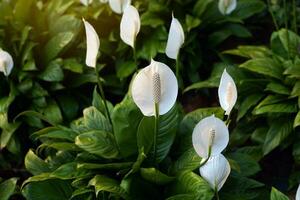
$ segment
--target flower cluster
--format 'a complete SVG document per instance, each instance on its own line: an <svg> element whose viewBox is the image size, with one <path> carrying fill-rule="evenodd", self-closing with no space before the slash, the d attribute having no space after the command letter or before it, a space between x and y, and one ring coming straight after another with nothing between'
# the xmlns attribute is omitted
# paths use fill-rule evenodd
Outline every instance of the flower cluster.
<svg viewBox="0 0 300 200"><path fill-rule="evenodd" d="M201 176L205 179L216 192L220 190L228 177L230 173L231 169L229 163L225 157L220 153L225 149L228 144L229 140L229 131L227 125L221 120L212 115L201 120L194 128L192 136L192 140L194 148L198 155L202 157L202 160L200 164L200 172ZM225 69L222 75L218 91L220 103L225 112L225 115L229 115L236 102L237 98L237 91L236 86L233 80L230 76Z"/></svg>

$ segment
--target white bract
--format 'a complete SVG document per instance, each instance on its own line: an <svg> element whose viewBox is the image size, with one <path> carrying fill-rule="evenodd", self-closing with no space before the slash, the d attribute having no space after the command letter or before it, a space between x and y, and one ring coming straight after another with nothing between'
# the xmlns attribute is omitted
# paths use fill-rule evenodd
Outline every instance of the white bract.
<svg viewBox="0 0 300 200"><path fill-rule="evenodd" d="M218 155L212 157L208 160L206 164L202 166L199 170L202 177L208 182L212 189L220 191L219 190L221 189L229 175L231 170L229 163L225 157L221 154L218 154Z"/></svg>
<svg viewBox="0 0 300 200"><path fill-rule="evenodd" d="M175 59L177 59L178 54L181 47L184 42L185 38L183 29L179 21L172 15L172 20L169 32L166 49L165 51L167 56L170 58Z"/></svg>
<svg viewBox="0 0 300 200"><path fill-rule="evenodd" d="M226 147L229 141L229 132L227 127L223 121L217 118L213 115L212 116L202 119L195 127L192 134L192 142L195 150L199 156L203 158L207 158L210 156L214 156L220 154ZM209 156L209 149L211 149L211 153Z"/></svg>
<svg viewBox="0 0 300 200"><path fill-rule="evenodd" d="M219 0L218 6L219 10L223 15L227 15L231 13L233 11L234 11L237 5L237 0Z"/></svg>
<svg viewBox="0 0 300 200"><path fill-rule="evenodd" d="M140 30L140 17L138 12L136 8L130 5L131 6L127 6L123 14L120 25L120 36L124 43L125 43L134 48L135 44L135 41L136 37Z"/></svg>
<svg viewBox="0 0 300 200"><path fill-rule="evenodd" d="M84 24L86 33L87 48L86 57L86 65L90 67L96 67L96 65L97 57L100 45L100 41L98 36L93 26L83 19Z"/></svg>
<svg viewBox="0 0 300 200"><path fill-rule="evenodd" d="M109 1L107 0L100 0L101 3L107 3Z"/></svg>
<svg viewBox="0 0 300 200"><path fill-rule="evenodd" d="M220 83L218 90L219 101L221 106L225 112L225 115L229 115L235 104L237 100L237 89L234 81L231 76L227 73L226 68L223 73L221 78Z"/></svg>
<svg viewBox="0 0 300 200"><path fill-rule="evenodd" d="M5 51L0 48L0 71L4 73L5 76L8 76L11 72L13 68L14 64L12 57L9 53Z"/></svg>
<svg viewBox="0 0 300 200"><path fill-rule="evenodd" d="M176 77L171 69L166 65L160 62L152 60L150 65L140 70L134 79L131 90L133 99L136 104L145 116L155 116L155 103L159 104L159 115L162 115L168 112L173 106L175 104L178 92L178 85Z"/></svg>
<svg viewBox="0 0 300 200"><path fill-rule="evenodd" d="M109 4L112 10L117 13L120 14L125 10L125 8L131 4L131 0L109 0Z"/></svg>
<svg viewBox="0 0 300 200"><path fill-rule="evenodd" d="M80 1L83 5L87 6L93 2L93 0L80 0Z"/></svg>
<svg viewBox="0 0 300 200"><path fill-rule="evenodd" d="M300 200L300 186L299 184L296 194L296 200Z"/></svg>

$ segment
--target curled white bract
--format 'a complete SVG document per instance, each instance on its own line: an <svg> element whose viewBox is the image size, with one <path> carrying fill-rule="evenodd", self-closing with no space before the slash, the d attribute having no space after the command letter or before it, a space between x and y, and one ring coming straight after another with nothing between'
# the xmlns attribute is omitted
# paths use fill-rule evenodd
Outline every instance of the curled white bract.
<svg viewBox="0 0 300 200"><path fill-rule="evenodd" d="M296 198L294 199L299 200L300 200L300 184L299 184L296 194Z"/></svg>
<svg viewBox="0 0 300 200"><path fill-rule="evenodd" d="M202 119L195 127L192 134L192 140L193 146L196 152L200 157L204 158L208 158L209 156L209 150L211 147L211 156L214 156L219 154L225 149L228 144L229 140L229 133L228 128L225 123L221 120L212 115L212 116Z"/></svg>
<svg viewBox="0 0 300 200"><path fill-rule="evenodd" d="M160 62L152 60L150 65L140 70L134 79L131 87L132 96L134 101L141 111L145 116L155 116L155 103L159 104L159 114L162 115L168 112L175 104L178 92L178 85L176 77L171 69L166 65Z"/></svg>
<svg viewBox="0 0 300 200"><path fill-rule="evenodd" d="M218 7L220 12L224 15L228 15L235 10L235 9L237 5L237 0L219 0Z"/></svg>
<svg viewBox="0 0 300 200"><path fill-rule="evenodd" d="M80 0L80 1L83 5L87 6L93 2L93 0Z"/></svg>
<svg viewBox="0 0 300 200"><path fill-rule="evenodd" d="M235 104L237 100L237 89L234 81L231 76L227 73L226 68L223 73L221 78L220 83L218 90L219 102L221 106L225 112L225 115L229 115Z"/></svg>
<svg viewBox="0 0 300 200"><path fill-rule="evenodd" d="M125 9L125 8L131 4L131 0L109 0L109 4L113 12L114 11L116 13L121 14Z"/></svg>
<svg viewBox="0 0 300 200"><path fill-rule="evenodd" d="M208 158L210 159L199 169L201 177L203 178L208 182L212 189L217 190L219 191L222 187L227 179L230 173L231 169L229 163L225 157L221 154Z"/></svg>
<svg viewBox="0 0 300 200"><path fill-rule="evenodd" d="M99 49L100 45L100 41L98 35L92 25L83 19L84 24L86 33L87 48L86 55L86 65L90 67L96 67L96 63Z"/></svg>
<svg viewBox="0 0 300 200"><path fill-rule="evenodd" d="M131 6L127 6L123 14L120 25L120 36L124 43L125 43L134 48L136 38L140 30L140 17L138 12L136 8L130 5Z"/></svg>
<svg viewBox="0 0 300 200"><path fill-rule="evenodd" d="M179 21L172 15L172 20L168 36L167 44L165 52L168 57L173 59L177 59L179 51L184 42L185 38L183 29Z"/></svg>
<svg viewBox="0 0 300 200"><path fill-rule="evenodd" d="M12 57L9 53L5 51L0 48L0 71L3 72L5 76L9 76L13 68L14 64Z"/></svg>

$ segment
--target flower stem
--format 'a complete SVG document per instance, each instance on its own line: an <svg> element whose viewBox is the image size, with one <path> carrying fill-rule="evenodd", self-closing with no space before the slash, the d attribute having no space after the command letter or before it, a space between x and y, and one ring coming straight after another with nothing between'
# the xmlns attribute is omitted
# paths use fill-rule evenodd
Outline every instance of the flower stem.
<svg viewBox="0 0 300 200"><path fill-rule="evenodd" d="M176 69L176 77L178 81L179 79L179 75L180 71L179 66L179 58L177 57L175 65Z"/></svg>
<svg viewBox="0 0 300 200"><path fill-rule="evenodd" d="M154 165L156 165L156 159L157 149L156 147L157 143L156 145L157 141L157 136L159 129L159 103L155 103L155 118L154 127L155 129L153 141L154 154L153 157Z"/></svg>
<svg viewBox="0 0 300 200"><path fill-rule="evenodd" d="M267 0L268 8L269 12L271 16L275 27L278 32L279 28L279 27L274 14L271 8L271 5L270 0Z"/></svg>
<svg viewBox="0 0 300 200"><path fill-rule="evenodd" d="M211 156L211 154L212 144L209 145L208 157L202 162L200 164L199 168L200 168L205 165Z"/></svg>
<svg viewBox="0 0 300 200"><path fill-rule="evenodd" d="M138 67L137 58L135 44L133 50L133 55L135 66L135 71L138 72Z"/></svg>
<svg viewBox="0 0 300 200"><path fill-rule="evenodd" d="M287 43L288 59L290 59L290 43L289 39L288 24L288 13L286 0L282 1L284 2L285 18L285 27Z"/></svg>
<svg viewBox="0 0 300 200"><path fill-rule="evenodd" d="M105 108L106 112L106 115L112 127L112 132L114 133L113 125L112 122L109 110L107 104L104 91L102 85L99 75L97 68L98 67L93 68L95 69L96 77L97 75L97 79L98 89L99 87L101 97L104 103Z"/></svg>
<svg viewBox="0 0 300 200"><path fill-rule="evenodd" d="M230 120L230 112L229 115L228 115L226 120L225 123L227 126L228 127L231 121Z"/></svg>
<svg viewBox="0 0 300 200"><path fill-rule="evenodd" d="M216 200L219 200L219 196L217 187L215 187L215 194Z"/></svg>
<svg viewBox="0 0 300 200"><path fill-rule="evenodd" d="M297 15L296 11L297 7L296 0L293 0L293 27L294 25L293 29L294 27L294 31L297 35L298 34L297 19Z"/></svg>

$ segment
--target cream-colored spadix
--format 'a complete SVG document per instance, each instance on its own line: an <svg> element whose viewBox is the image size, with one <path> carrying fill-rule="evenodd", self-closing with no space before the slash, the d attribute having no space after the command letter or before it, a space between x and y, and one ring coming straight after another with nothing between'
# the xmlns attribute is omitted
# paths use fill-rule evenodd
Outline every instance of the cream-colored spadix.
<svg viewBox="0 0 300 200"><path fill-rule="evenodd" d="M296 198L294 199L299 200L300 200L300 184L299 184L296 194Z"/></svg>
<svg viewBox="0 0 300 200"><path fill-rule="evenodd" d="M140 17L138 12L136 8L130 5L126 7L123 14L120 25L120 36L124 43L125 43L134 48L136 38L140 30Z"/></svg>
<svg viewBox="0 0 300 200"><path fill-rule="evenodd" d="M192 140L193 146L198 155L203 158L208 158L209 156L209 148L211 148L211 156L214 156L219 154L225 149L228 144L229 140L229 133L228 128L225 123L221 120L212 115L212 116L202 119L195 127L192 134Z"/></svg>
<svg viewBox="0 0 300 200"><path fill-rule="evenodd" d="M223 73L221 78L220 83L218 90L219 102L221 106L225 112L225 115L229 115L235 104L237 100L237 89L234 81L231 76L227 73L226 68Z"/></svg>
<svg viewBox="0 0 300 200"><path fill-rule="evenodd" d="M221 154L219 154L217 155L209 158L209 159L206 164L202 166L199 170L202 177L208 182L212 189L216 189L219 191L222 187L227 179L230 173L231 169L229 163L225 157Z"/></svg>
<svg viewBox="0 0 300 200"><path fill-rule="evenodd" d="M90 67L96 67L96 63L99 49L100 45L100 41L98 35L92 25L83 19L84 24L86 33L87 50L86 53L86 65Z"/></svg>
<svg viewBox="0 0 300 200"><path fill-rule="evenodd" d="M179 21L175 18L174 17L172 13L172 20L169 32L166 49L165 51L167 56L170 58L175 59L177 59L179 51L181 47L184 42L185 38L183 29Z"/></svg>
<svg viewBox="0 0 300 200"><path fill-rule="evenodd" d="M112 10L116 13L121 14L125 9L125 8L131 4L131 0L109 0L109 4Z"/></svg>
<svg viewBox="0 0 300 200"><path fill-rule="evenodd" d="M83 5L87 6L93 2L93 0L80 0L80 1Z"/></svg>
<svg viewBox="0 0 300 200"><path fill-rule="evenodd" d="M220 12L224 15L228 15L235 10L235 9L237 5L237 0L219 0L218 7Z"/></svg>
<svg viewBox="0 0 300 200"><path fill-rule="evenodd" d="M136 76L133 81L131 90L133 99L136 104L145 116L155 116L155 103L159 104L159 114L162 115L168 112L175 104L178 92L178 85L176 77L171 69L166 65L160 62L152 60L150 65L140 70Z"/></svg>
<svg viewBox="0 0 300 200"><path fill-rule="evenodd" d="M13 68L14 64L12 57L9 53L5 51L0 48L0 71L4 73L5 76L9 76L9 75L11 72Z"/></svg>

